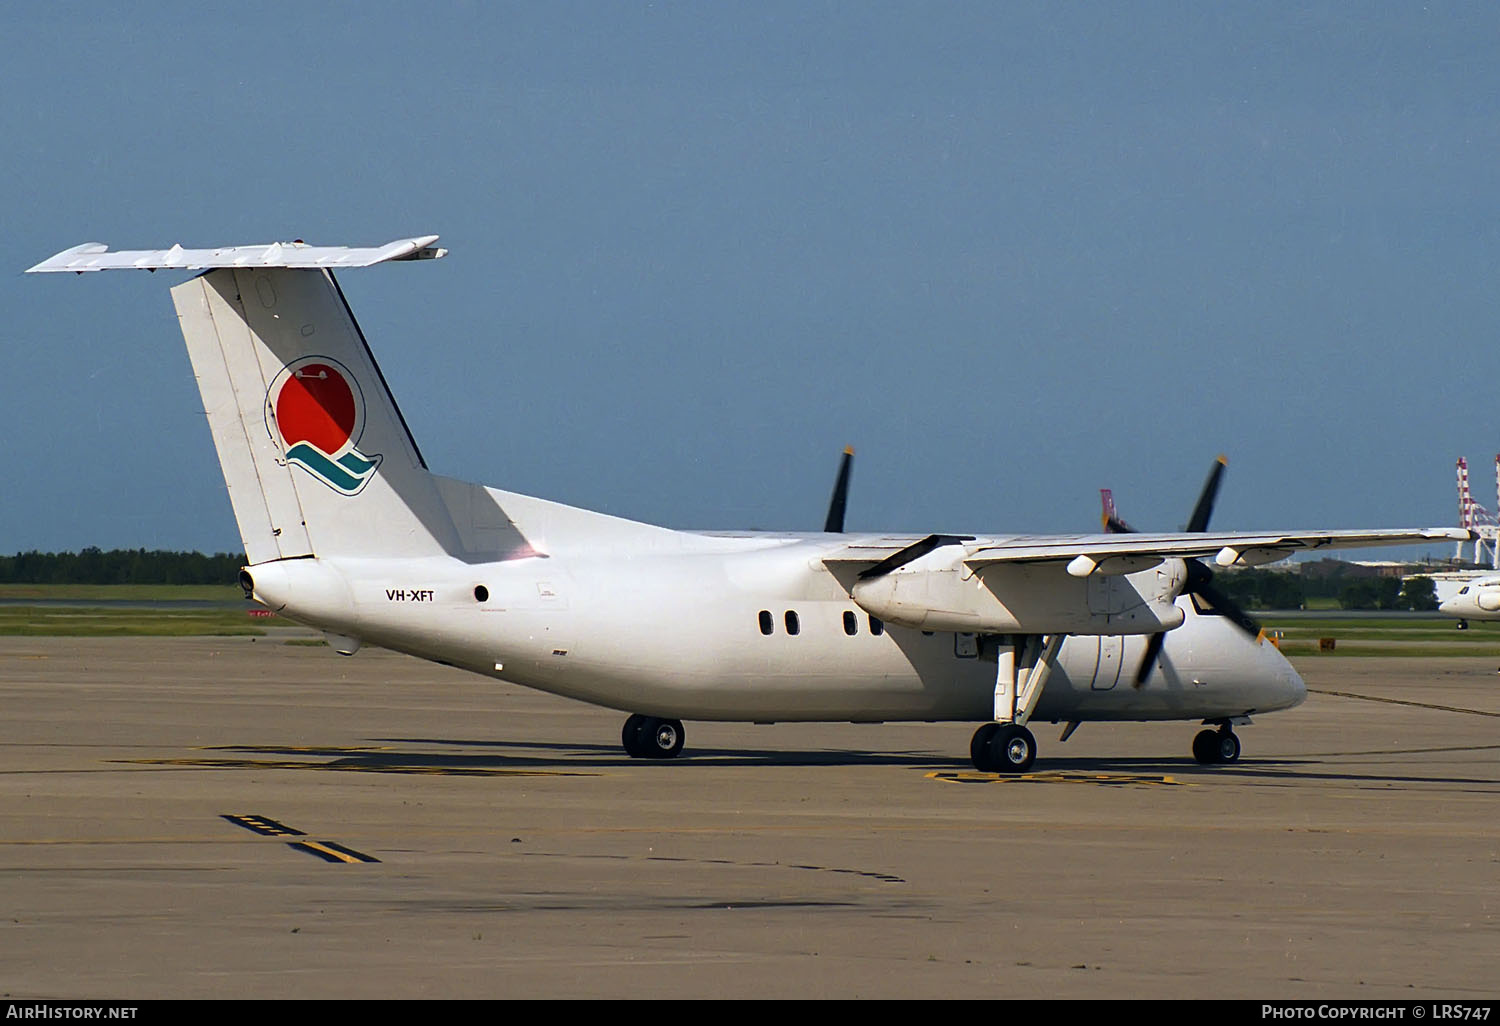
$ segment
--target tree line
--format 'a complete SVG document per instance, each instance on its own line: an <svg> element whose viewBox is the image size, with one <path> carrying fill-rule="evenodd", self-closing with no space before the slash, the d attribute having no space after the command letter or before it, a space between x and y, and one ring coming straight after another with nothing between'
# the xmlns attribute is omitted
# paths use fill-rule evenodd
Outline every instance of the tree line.
<svg viewBox="0 0 1500 1026"><path fill-rule="evenodd" d="M44 553L35 551L19 552L12 556L0 555L0 583L28 584L233 584L246 559L243 553L205 553L138 549L102 550L96 547L88 547L79 552Z"/></svg>
<svg viewBox="0 0 1500 1026"><path fill-rule="evenodd" d="M1293 573L1256 570L1215 575L1214 583L1240 605L1253 609L1302 609L1310 598L1335 599L1340 608L1363 610L1407 610L1428 611L1438 609L1435 586L1431 578L1423 576L1395 577L1377 577L1335 572L1315 576Z"/></svg>

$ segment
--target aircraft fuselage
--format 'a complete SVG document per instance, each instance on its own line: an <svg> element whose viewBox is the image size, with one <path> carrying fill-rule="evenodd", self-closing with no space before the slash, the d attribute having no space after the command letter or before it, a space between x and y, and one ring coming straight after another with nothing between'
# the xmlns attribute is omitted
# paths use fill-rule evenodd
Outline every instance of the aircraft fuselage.
<svg viewBox="0 0 1500 1026"><path fill-rule="evenodd" d="M660 717L727 721L928 720L984 721L992 719L999 639L946 631L925 631L884 624L858 606L820 560L846 542L826 536L749 535L716 539L718 551L632 553L618 557L557 555L474 565L443 558L395 561L378 559L296 560L249 568L256 597L285 616L326 631L602 706ZM1291 707L1306 695L1302 681L1273 645L1246 638L1221 617L1199 614L1183 596L1184 623L1170 633L1159 671L1140 689L1132 684L1146 641L1140 636L1080 635L1067 638L1034 717L1051 720L1221 719Z"/></svg>

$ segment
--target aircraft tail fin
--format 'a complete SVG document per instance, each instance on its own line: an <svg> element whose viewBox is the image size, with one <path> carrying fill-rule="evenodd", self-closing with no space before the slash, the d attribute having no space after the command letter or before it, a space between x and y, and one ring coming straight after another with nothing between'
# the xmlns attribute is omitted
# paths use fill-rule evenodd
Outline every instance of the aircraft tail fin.
<svg viewBox="0 0 1500 1026"><path fill-rule="evenodd" d="M306 556L416 557L446 554L475 561L525 553L527 543L500 509L473 511L474 491L445 488L428 470L331 270L443 256L429 235L367 248L305 246L299 243L200 250L111 251L96 243L72 248L30 269L39 272L173 268L205 271L171 291L249 562ZM483 536L490 551L472 552L474 539ZM456 522L455 512L484 526Z"/></svg>
<svg viewBox="0 0 1500 1026"><path fill-rule="evenodd" d="M342 294L330 271L280 268L214 269L171 290L249 561L305 555L432 556L459 548L450 516Z"/></svg>

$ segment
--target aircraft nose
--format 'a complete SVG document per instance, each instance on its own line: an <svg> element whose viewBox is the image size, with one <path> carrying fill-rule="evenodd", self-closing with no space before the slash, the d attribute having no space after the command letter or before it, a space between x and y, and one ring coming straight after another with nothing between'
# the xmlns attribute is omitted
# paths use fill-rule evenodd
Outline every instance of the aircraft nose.
<svg viewBox="0 0 1500 1026"><path fill-rule="evenodd" d="M1306 699L1307 691L1305 681L1290 663L1286 661L1285 668L1285 676L1289 699L1288 707L1299 705Z"/></svg>
<svg viewBox="0 0 1500 1026"><path fill-rule="evenodd" d="M1267 705L1263 707L1263 711L1292 708L1306 700L1307 690L1305 681L1277 647L1269 643L1265 643L1260 646L1262 672L1268 684Z"/></svg>

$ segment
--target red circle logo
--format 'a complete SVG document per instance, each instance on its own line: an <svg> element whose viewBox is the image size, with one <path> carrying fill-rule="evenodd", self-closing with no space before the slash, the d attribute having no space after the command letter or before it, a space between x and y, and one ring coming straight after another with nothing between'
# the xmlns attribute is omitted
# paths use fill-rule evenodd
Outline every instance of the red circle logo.
<svg viewBox="0 0 1500 1026"><path fill-rule="evenodd" d="M275 400L274 416L279 432L288 447L306 441L328 455L336 454L349 444L357 423L358 407L353 389L338 369L326 363L308 362L296 367L283 384Z"/></svg>

